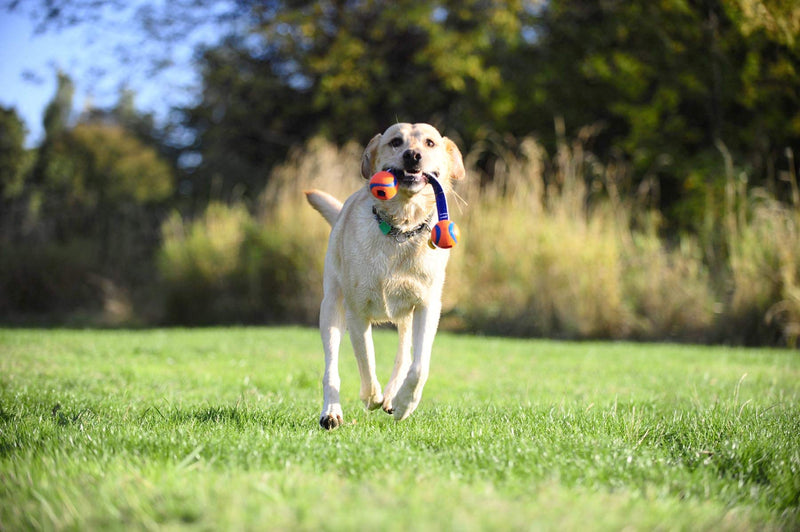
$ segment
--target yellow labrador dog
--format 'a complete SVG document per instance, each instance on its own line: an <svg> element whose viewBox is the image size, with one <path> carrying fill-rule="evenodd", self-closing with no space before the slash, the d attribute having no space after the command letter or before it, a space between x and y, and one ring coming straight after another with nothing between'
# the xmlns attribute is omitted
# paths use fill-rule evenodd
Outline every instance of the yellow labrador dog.
<svg viewBox="0 0 800 532"><path fill-rule="evenodd" d="M425 174L434 175L448 193L453 181L464 178L465 170L460 151L454 143L428 124L398 123L369 141L362 158L361 173L366 180L379 170L392 170L398 177L398 193L385 202L374 198L366 185L352 195L343 204L325 192L314 190L306 192L308 201L332 226L324 270L324 295L320 312L320 326L325 358L323 385L324 401L319 424L330 431L343 423L343 414L339 394L338 352L343 332L348 328L361 379L360 397L368 409L382 408L397 420L406 419L418 406L428 374L432 347L440 316L442 291L449 251L430 247L428 243L436 212L435 196ZM383 392L376 375L374 349L371 334L372 323L396 323L399 335L399 344L391 376Z"/></svg>

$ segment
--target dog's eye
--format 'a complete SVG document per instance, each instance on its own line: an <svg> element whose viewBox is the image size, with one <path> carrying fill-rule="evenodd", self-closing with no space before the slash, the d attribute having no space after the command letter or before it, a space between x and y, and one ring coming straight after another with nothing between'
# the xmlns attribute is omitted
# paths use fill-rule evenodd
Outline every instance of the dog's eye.
<svg viewBox="0 0 800 532"><path fill-rule="evenodd" d="M431 139L426 139L426 146L431 148L436 146L436 143Z"/></svg>
<svg viewBox="0 0 800 532"><path fill-rule="evenodd" d="M392 148L396 148L400 147L403 143L402 139L398 137L392 139L389 143L389 144Z"/></svg>

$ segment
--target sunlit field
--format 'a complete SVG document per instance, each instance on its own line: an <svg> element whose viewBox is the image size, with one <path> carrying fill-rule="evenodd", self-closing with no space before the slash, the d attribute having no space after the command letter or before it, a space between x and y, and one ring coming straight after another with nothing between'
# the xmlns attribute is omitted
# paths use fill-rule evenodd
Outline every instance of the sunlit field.
<svg viewBox="0 0 800 532"><path fill-rule="evenodd" d="M552 342L440 334L436 339L431 374L421 406L409 420L398 423L382 412L365 412L359 400L356 364L348 347L341 356L345 425L331 433L320 429L322 355L317 330L297 328L212 329L127 331L0 330L0 529L285 529L431 530L524 529L565 530L671 529L711 530L796 529L800 524L800 357L796 351L656 344ZM391 368L395 335L389 330L376 332L379 372L385 382Z"/></svg>

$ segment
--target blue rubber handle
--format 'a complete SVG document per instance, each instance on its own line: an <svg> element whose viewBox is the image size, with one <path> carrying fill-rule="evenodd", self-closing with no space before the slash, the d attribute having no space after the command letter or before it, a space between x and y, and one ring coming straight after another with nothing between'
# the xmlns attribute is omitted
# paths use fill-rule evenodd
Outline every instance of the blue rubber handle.
<svg viewBox="0 0 800 532"><path fill-rule="evenodd" d="M438 180L433 175L425 173L425 175L434 190L436 202L439 221L445 220L449 219L447 200L442 187Z"/></svg>

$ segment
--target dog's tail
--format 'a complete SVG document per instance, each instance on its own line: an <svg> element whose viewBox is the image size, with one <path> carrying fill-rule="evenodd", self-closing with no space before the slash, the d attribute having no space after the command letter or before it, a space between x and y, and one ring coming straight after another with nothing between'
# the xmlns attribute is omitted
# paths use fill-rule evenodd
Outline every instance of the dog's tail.
<svg viewBox="0 0 800 532"><path fill-rule="evenodd" d="M321 213L332 227L336 221L343 205L340 201L328 193L315 189L313 190L305 191L306 197L308 201L314 209Z"/></svg>

